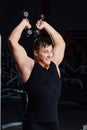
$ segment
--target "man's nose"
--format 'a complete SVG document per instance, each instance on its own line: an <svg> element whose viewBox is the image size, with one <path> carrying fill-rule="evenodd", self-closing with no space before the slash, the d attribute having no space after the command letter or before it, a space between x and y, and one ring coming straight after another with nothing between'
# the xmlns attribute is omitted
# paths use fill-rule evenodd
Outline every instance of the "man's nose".
<svg viewBox="0 0 87 130"><path fill-rule="evenodd" d="M51 53L48 53L48 57L51 57Z"/></svg>

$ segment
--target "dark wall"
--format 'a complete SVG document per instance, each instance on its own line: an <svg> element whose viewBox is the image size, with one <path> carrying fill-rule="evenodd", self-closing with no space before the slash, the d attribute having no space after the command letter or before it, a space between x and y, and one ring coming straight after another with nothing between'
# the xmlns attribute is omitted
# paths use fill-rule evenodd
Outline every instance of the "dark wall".
<svg viewBox="0 0 87 130"><path fill-rule="evenodd" d="M35 19L36 15L42 11L42 1L38 0L37 1L36 3L34 0L28 1L30 0L17 0L11 1L13 0L6 0L8 1L4 0L1 0L0 3L0 16L1 20L0 21L2 32L4 31L3 29L7 30L11 29L12 26L16 26L17 23L21 20L22 16L22 11L25 10L29 12L29 18L32 23L32 19Z"/></svg>
<svg viewBox="0 0 87 130"><path fill-rule="evenodd" d="M41 0L33 1L35 0L28 1L30 0L13 0L15 1L11 0L1 0L0 3L0 32L2 36L2 46L5 46L3 47L8 48L7 41L8 36L13 28L21 21L23 17L22 16L22 11L25 10L29 12L29 17L28 17L31 23L34 23L38 14L42 12L42 2Z"/></svg>
<svg viewBox="0 0 87 130"><path fill-rule="evenodd" d="M6 40L8 36L12 29L18 24L22 17L21 18L23 9L24 10L27 10L29 13L29 18L31 22L31 23L35 23L36 18L38 15L39 14L43 12L43 8L48 17L49 14L49 19L52 25L58 30L63 33L68 30L87 30L87 20L86 16L87 8L86 9L87 1L85 0L51 0L36 0L38 1L32 0L1 0L0 3L0 33L1 33L5 43L5 38ZM46 10L46 8L49 8L49 10ZM48 4L49 2L49 6ZM47 12L48 11L50 12Z"/></svg>
<svg viewBox="0 0 87 130"><path fill-rule="evenodd" d="M49 3L50 12L49 13L50 20L55 27L61 27L64 31L67 30L87 30L87 20L86 16L87 8L86 9L87 1L85 0L52 0L47 0ZM13 24L14 27L20 18L22 10L27 10L29 13L30 20L33 21L37 15L43 11L43 3L46 2L44 5L44 6L48 7L47 6L47 2L44 0L37 0L38 1L32 0L17 0L11 1L13 0L1 0L0 3L0 33L2 33L6 31L10 31L9 28L10 30Z"/></svg>
<svg viewBox="0 0 87 130"><path fill-rule="evenodd" d="M87 30L87 19L86 15L87 9L87 1L85 0L53 0L55 1L51 0L50 13L51 11L50 15L51 13L51 20L55 27L56 27L60 26L64 31L69 30Z"/></svg>

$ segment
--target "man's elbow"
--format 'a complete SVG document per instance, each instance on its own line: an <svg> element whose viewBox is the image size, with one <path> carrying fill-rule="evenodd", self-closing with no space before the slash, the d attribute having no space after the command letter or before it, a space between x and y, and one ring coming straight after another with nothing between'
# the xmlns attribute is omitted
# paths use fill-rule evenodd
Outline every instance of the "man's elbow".
<svg viewBox="0 0 87 130"><path fill-rule="evenodd" d="M14 44L16 41L14 37L10 36L8 37L8 41L10 44Z"/></svg>

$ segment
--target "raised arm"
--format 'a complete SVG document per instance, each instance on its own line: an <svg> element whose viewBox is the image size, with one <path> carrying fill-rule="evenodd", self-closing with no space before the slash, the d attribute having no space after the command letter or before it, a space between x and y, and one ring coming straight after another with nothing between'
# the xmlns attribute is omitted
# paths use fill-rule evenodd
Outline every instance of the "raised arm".
<svg viewBox="0 0 87 130"><path fill-rule="evenodd" d="M11 33L8 39L9 40L9 44L11 49L12 55L17 64L19 64L23 62L24 62L25 58L27 58L27 55L25 50L19 43L20 38L22 33L25 28L31 28L31 26L27 20L25 19L24 19L19 23L20 24L16 26Z"/></svg>
<svg viewBox="0 0 87 130"><path fill-rule="evenodd" d="M65 46L65 42L63 38L51 25L44 21L40 22L39 20L36 25L37 27L37 28L41 29L45 29L46 31L50 36L54 44L53 55L53 60L58 66L62 61L64 56Z"/></svg>
<svg viewBox="0 0 87 130"><path fill-rule="evenodd" d="M24 29L29 28L30 30L31 26L28 20L27 19L23 19L13 30L10 35L8 39L9 41L10 48L12 55L13 58L17 66L18 70L21 74L23 81L24 81L28 78L29 74L31 71L32 66L33 62L33 58L32 60L29 56L28 57L26 51L21 45L20 43L19 45L19 41L22 33Z"/></svg>

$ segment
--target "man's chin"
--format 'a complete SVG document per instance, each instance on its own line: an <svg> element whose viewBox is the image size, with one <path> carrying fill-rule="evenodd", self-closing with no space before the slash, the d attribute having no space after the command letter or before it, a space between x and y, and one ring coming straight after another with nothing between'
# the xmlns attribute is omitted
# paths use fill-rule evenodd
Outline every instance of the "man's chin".
<svg viewBox="0 0 87 130"><path fill-rule="evenodd" d="M45 63L48 65L50 65L51 61L49 61Z"/></svg>

